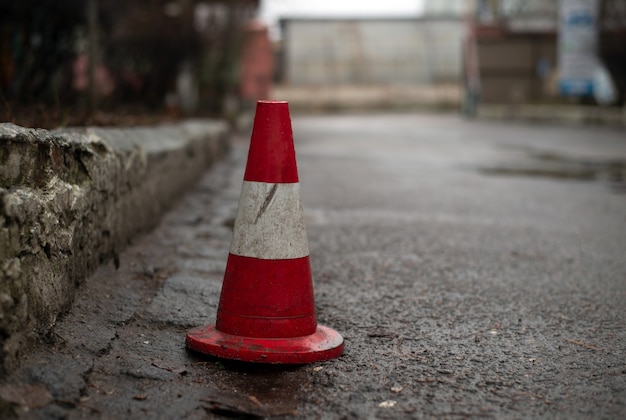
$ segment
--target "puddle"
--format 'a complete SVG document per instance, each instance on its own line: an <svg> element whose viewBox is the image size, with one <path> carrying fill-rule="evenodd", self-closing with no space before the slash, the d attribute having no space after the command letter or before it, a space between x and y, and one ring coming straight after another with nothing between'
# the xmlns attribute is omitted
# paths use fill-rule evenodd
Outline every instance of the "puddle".
<svg viewBox="0 0 626 420"><path fill-rule="evenodd" d="M540 177L558 179L593 180L597 177L596 171L587 169L553 168L516 167L489 167L487 168L480 168L479 171L484 174L489 175L517 176Z"/></svg>
<svg viewBox="0 0 626 420"><path fill-rule="evenodd" d="M539 177L544 178L568 180L593 181L599 180L608 185L611 190L617 193L626 193L626 160L593 160L577 159L550 152L527 150L527 155L531 160L510 165L501 165L478 168L479 172L486 175L500 176Z"/></svg>

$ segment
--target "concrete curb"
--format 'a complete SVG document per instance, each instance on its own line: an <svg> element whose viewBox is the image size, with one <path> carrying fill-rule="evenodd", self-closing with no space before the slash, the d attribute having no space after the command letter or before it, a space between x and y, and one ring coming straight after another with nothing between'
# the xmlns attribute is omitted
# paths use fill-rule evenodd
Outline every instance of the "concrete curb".
<svg viewBox="0 0 626 420"><path fill-rule="evenodd" d="M60 314L69 308L78 285L101 263L116 256L135 235L156 225L162 213L174 199L191 186L210 164L227 151L229 144L229 130L224 122L198 120L158 127L65 129L52 131L22 128L12 124L0 124L0 369L7 371L16 365L21 350L32 340L48 332Z"/></svg>
<svg viewBox="0 0 626 420"><path fill-rule="evenodd" d="M289 101L291 111L320 112L390 110L423 110L428 111L459 110L461 101L461 91L460 86L452 85L422 86L390 85L374 85L368 86L356 85L310 86L275 86L271 95L276 99Z"/></svg>
<svg viewBox="0 0 626 420"><path fill-rule="evenodd" d="M626 127L626 110L611 108L588 106L544 105L480 105L477 110L476 116L483 119L502 120L516 120L538 122L552 122L570 124L581 124L602 125L620 127Z"/></svg>

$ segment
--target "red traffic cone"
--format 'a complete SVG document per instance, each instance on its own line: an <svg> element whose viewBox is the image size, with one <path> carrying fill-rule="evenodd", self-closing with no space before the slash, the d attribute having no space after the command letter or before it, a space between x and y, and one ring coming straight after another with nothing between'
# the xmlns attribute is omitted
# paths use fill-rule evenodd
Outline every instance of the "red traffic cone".
<svg viewBox="0 0 626 420"><path fill-rule="evenodd" d="M334 330L317 324L308 248L288 103L279 101L258 101L245 173L218 309L216 324L189 330L185 342L189 349L223 358L251 362L297 364L309 363L338 357L343 353L344 345L342 336Z"/></svg>

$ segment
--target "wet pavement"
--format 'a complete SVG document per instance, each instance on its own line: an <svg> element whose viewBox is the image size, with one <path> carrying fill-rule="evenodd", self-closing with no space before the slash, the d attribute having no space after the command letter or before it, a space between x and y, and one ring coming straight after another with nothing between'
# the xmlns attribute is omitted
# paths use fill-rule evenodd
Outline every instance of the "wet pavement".
<svg viewBox="0 0 626 420"><path fill-rule="evenodd" d="M152 233L136 240L120 257L118 269L111 261L85 282L70 313L58 322L51 334L0 387L0 416L14 413L29 418L200 418L285 416L303 418L539 418L622 418L626 416L626 142L624 131L603 128L471 122L452 115L401 115L294 116L293 124L319 321L344 334L347 352L339 359L305 366L271 367L223 361L188 352L183 345L187 329L214 322L247 153L247 138L237 139L231 156L209 171L192 193L183 198Z"/></svg>

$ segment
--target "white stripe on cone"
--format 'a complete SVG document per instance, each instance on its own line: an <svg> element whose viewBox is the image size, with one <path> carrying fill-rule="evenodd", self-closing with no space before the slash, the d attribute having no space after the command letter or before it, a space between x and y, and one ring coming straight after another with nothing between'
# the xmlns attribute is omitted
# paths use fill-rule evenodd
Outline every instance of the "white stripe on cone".
<svg viewBox="0 0 626 420"><path fill-rule="evenodd" d="M242 187L238 210L235 222L230 252L236 255L264 259L292 259L305 257L309 255L303 208L300 197L300 183L271 183L244 181Z"/></svg>

